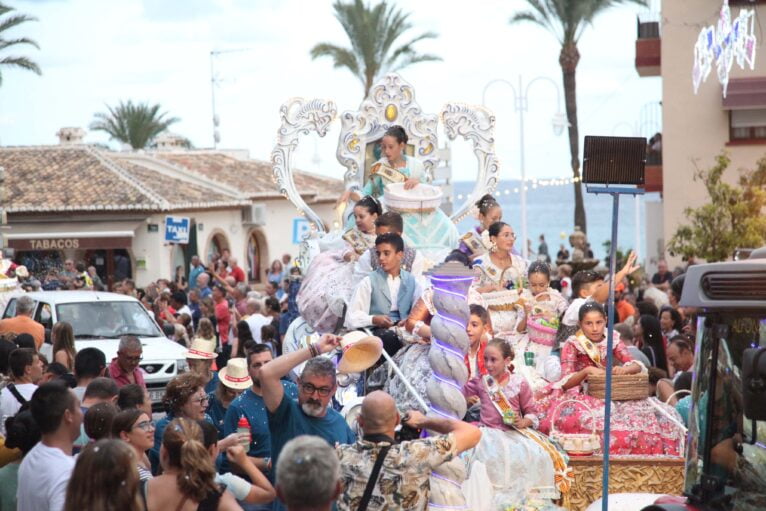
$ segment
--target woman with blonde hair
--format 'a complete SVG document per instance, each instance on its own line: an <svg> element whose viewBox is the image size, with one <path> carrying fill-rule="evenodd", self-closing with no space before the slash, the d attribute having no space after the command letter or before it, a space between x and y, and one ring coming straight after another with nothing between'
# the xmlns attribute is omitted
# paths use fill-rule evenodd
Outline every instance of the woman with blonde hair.
<svg viewBox="0 0 766 511"><path fill-rule="evenodd" d="M64 321L60 321L54 325L51 332L53 357L53 361L60 363L66 367L69 373L74 371L74 362L76 354L74 335L72 325Z"/></svg>
<svg viewBox="0 0 766 511"><path fill-rule="evenodd" d="M180 418L172 420L164 432L160 456L163 474L143 483L141 493L146 502L146 511L165 510L170 509L178 511L215 510L224 511L241 509L232 495L215 483L216 470L210 455L203 442L203 433L196 421Z"/></svg>
<svg viewBox="0 0 766 511"><path fill-rule="evenodd" d="M113 439L104 439L85 447L78 457L68 485L64 511L98 510L103 511L144 511L138 494L139 480L134 453L130 447L122 441Z"/></svg>

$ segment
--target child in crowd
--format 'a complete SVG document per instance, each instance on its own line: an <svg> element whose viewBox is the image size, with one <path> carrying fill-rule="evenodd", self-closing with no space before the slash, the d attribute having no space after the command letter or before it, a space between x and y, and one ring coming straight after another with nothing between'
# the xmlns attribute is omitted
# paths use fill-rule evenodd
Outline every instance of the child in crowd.
<svg viewBox="0 0 766 511"><path fill-rule="evenodd" d="M402 346L403 342L391 328L409 316L412 307L420 295L420 290L414 276L401 267L405 256L403 240L399 234L388 233L377 236L376 245L379 267L361 280L356 286L346 317L346 327L350 329L371 328L374 335L381 338L387 353L393 356Z"/></svg>
<svg viewBox="0 0 766 511"><path fill-rule="evenodd" d="M569 301L572 297L572 281L571 277L572 273L572 267L567 264L561 264L557 266L557 278L558 276L560 290L563 297Z"/></svg>
<svg viewBox="0 0 766 511"><path fill-rule="evenodd" d="M557 346L560 348L566 340L578 331L578 314L581 306L589 300L603 305L607 300L609 295L609 287L603 277L595 271L577 271L572 280L572 294L574 298L563 317L556 336ZM629 275L640 268L635 265L637 258L636 252L631 252L624 266L614 277L616 283L620 283Z"/></svg>
<svg viewBox="0 0 766 511"><path fill-rule="evenodd" d="M556 344L556 336L561 316L567 311L568 303L560 293L550 287L550 268L545 261L535 261L530 264L527 275L529 284L529 288L523 294L525 301L525 314L519 324L520 330L528 332L528 336L522 338L516 348L517 358L515 362L517 367L530 367L532 372L537 374L524 374L534 389L551 381L556 381L560 376L560 365L557 357L550 355Z"/></svg>
<svg viewBox="0 0 766 511"><path fill-rule="evenodd" d="M261 328L261 342L269 347L272 353L272 357L277 357L277 346L276 337L277 333L275 328L271 325L263 325Z"/></svg>
<svg viewBox="0 0 766 511"><path fill-rule="evenodd" d="M514 356L513 350L505 340L497 338L491 340L484 349L484 365L486 369L486 374L476 376L465 384L463 392L467 399L475 395L481 400L481 423L485 426L503 430L514 428L521 429L529 427L536 427L538 423L536 406L531 389L524 378L514 374L510 370Z"/></svg>
<svg viewBox="0 0 766 511"><path fill-rule="evenodd" d="M514 355L512 347L504 340L497 338L488 342L484 350L484 363L487 373L469 380L462 389L467 399L478 397L481 404L480 421L482 428L482 438L475 452L476 460L485 464L489 482L474 481L483 487L494 489L493 508L518 507L533 490L546 498L558 498L555 482L554 458L566 469L566 461L545 437L533 431L538 426L538 409L529 385L523 377L511 372ZM470 508L481 504L468 502Z"/></svg>
<svg viewBox="0 0 766 511"><path fill-rule="evenodd" d="M489 249L481 235L494 223L502 220L502 208L494 197L490 194L485 194L474 204L478 211L477 217L479 221L479 225L461 237L461 241L459 250L474 259L482 256Z"/></svg>
<svg viewBox="0 0 766 511"><path fill-rule="evenodd" d="M469 340L469 348L468 352L465 356L465 362L468 369L469 379L481 376L486 375L487 371L484 364L484 355L488 340L492 334L491 324L489 314L485 308L480 305L475 304L471 304L469 321L466 327Z"/></svg>

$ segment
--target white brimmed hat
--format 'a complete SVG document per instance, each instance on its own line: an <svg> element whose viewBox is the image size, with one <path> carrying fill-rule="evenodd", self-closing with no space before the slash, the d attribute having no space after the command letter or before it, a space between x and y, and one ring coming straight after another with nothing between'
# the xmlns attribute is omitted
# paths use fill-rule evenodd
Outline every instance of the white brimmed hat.
<svg viewBox="0 0 766 511"><path fill-rule="evenodd" d="M343 354L338 366L338 372L343 373L354 373L364 371L374 365L382 355L383 345L381 338L370 336L364 332L360 331L354 331L344 335L341 339L340 343Z"/></svg>
<svg viewBox="0 0 766 511"><path fill-rule="evenodd" d="M216 343L216 339L207 339L199 337L196 337L192 340L191 347L187 350L185 358L190 359L213 359L217 358L217 354L215 353Z"/></svg>
<svg viewBox="0 0 766 511"><path fill-rule="evenodd" d="M225 367L219 371L219 380L226 386L233 389L245 389L250 388L253 384L248 372L247 361L245 358L231 358Z"/></svg>

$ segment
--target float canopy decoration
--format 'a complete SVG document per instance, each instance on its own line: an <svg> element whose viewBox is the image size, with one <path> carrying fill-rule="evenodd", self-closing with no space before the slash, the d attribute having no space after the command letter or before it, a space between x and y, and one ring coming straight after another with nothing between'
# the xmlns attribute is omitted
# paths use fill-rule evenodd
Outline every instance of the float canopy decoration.
<svg viewBox="0 0 766 511"><path fill-rule="evenodd" d="M692 77L694 93L697 94L699 87L707 78L714 64L717 70L718 79L723 87L723 96L726 97L730 71L735 60L740 68L744 70L746 63L752 71L755 67L756 39L754 31L755 13L753 9L741 9L736 19L732 20L728 0L724 0L716 27L712 25L702 29L694 47L694 63Z"/></svg>

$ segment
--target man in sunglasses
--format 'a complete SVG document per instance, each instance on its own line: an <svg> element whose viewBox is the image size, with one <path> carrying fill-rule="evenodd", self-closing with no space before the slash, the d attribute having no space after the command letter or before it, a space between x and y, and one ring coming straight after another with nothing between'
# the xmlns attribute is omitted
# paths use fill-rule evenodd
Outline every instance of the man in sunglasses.
<svg viewBox="0 0 766 511"><path fill-rule="evenodd" d="M271 438L271 459L275 467L281 451L287 442L300 435L312 435L321 437L332 446L339 444L351 444L357 439L341 415L331 408L330 403L337 387L335 366L331 359L321 356L338 348L340 337L326 333L316 342L307 347L279 357L260 368L260 381L263 398L268 413L269 427ZM298 379L298 398L297 402L286 395L280 378L305 361L306 363ZM275 511L285 509L280 503L276 503Z"/></svg>

